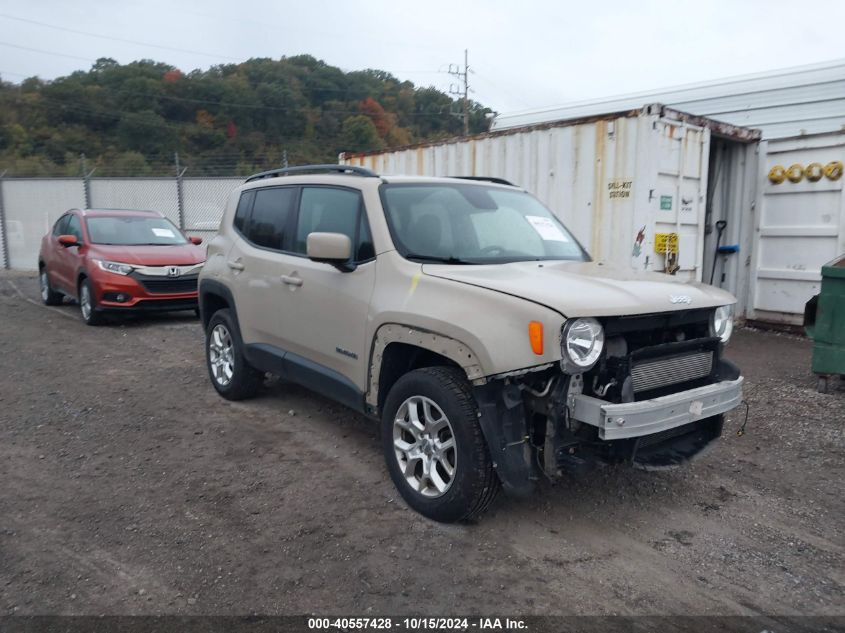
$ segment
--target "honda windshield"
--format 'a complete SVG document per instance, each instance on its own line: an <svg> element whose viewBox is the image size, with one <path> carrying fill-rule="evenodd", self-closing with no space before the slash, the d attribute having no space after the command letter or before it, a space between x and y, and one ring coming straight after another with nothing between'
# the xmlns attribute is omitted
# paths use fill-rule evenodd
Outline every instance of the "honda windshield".
<svg viewBox="0 0 845 633"><path fill-rule="evenodd" d="M86 217L87 228L90 240L93 244L123 245L127 246L138 245L177 245L186 244L187 240L177 228L168 220L164 218L131 216L122 217L114 216Z"/></svg>
<svg viewBox="0 0 845 633"><path fill-rule="evenodd" d="M555 260L589 261L589 257L577 241L554 215L534 197L522 190L471 184L382 184L381 195L390 231L398 251L409 260L458 264L494 264L520 261Z"/></svg>

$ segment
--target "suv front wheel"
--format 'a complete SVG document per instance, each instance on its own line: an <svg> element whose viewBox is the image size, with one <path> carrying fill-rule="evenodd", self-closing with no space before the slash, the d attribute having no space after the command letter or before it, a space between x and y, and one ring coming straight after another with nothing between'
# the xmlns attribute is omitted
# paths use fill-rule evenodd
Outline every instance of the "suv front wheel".
<svg viewBox="0 0 845 633"><path fill-rule="evenodd" d="M97 310L97 305L93 286L88 278L84 278L79 285L79 303L81 316L86 324L92 326L102 325L103 320L101 315Z"/></svg>
<svg viewBox="0 0 845 633"><path fill-rule="evenodd" d="M465 376L459 369L447 367L434 367L415 370L400 378L390 391L385 403L382 425L383 448L392 480L407 503L414 509L428 518L443 522L474 519L485 511L498 492L499 484L478 420L477 406Z"/></svg>
<svg viewBox="0 0 845 633"><path fill-rule="evenodd" d="M44 304L50 306L61 305L63 301L63 295L53 290L50 283L46 266L42 265L40 269L39 280L41 298Z"/></svg>
<svg viewBox="0 0 845 633"><path fill-rule="evenodd" d="M212 384L219 394L228 400L242 400L255 395L263 382L264 374L249 365L243 353L243 343L240 338L238 329L229 309L221 309L213 314L206 329L206 355L207 365Z"/></svg>

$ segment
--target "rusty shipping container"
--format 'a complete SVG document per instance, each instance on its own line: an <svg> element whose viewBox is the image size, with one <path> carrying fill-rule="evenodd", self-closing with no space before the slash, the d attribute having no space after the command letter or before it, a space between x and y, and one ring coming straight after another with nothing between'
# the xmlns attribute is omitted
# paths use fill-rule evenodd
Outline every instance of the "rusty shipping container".
<svg viewBox="0 0 845 633"><path fill-rule="evenodd" d="M739 251L744 254L752 242L752 227L747 211L753 206L756 148L760 132L690 115L656 104L629 111L552 122L382 151L340 154L340 163L367 167L380 174L439 176L491 176L505 179L533 193L560 217L595 259L643 270L660 271L674 270L685 278L708 282L713 272L714 282L742 297L747 296L748 268L736 257L717 257L714 272L715 234L704 229L719 220L728 222L721 243L740 244ZM708 185L711 170L719 171L719 178Z"/></svg>

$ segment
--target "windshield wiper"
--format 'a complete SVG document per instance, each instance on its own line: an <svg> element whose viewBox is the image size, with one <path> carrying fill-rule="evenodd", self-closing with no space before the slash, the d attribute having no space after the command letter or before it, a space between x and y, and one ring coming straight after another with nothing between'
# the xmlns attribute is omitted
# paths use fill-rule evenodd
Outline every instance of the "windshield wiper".
<svg viewBox="0 0 845 633"><path fill-rule="evenodd" d="M427 255L410 253L405 255L406 259L426 261L449 264L453 264L470 265L475 263L452 256L439 256Z"/></svg>

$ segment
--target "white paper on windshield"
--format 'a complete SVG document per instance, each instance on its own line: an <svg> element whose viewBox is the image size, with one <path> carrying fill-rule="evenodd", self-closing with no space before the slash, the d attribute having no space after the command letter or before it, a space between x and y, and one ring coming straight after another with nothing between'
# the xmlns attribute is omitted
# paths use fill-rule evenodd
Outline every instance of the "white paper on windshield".
<svg viewBox="0 0 845 633"><path fill-rule="evenodd" d="M155 236L159 237L170 238L176 237L172 230L165 228L157 228L153 227L152 230Z"/></svg>
<svg viewBox="0 0 845 633"><path fill-rule="evenodd" d="M546 217L529 215L524 217L541 238L546 241L570 242L567 237L553 221L552 219Z"/></svg>

